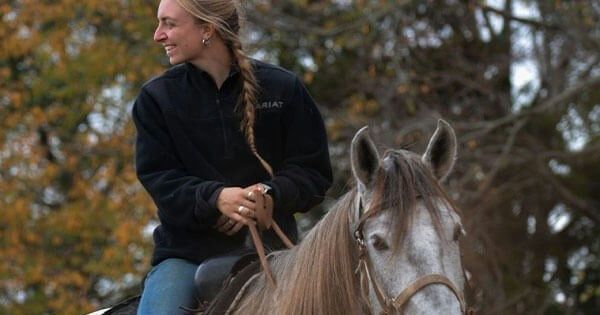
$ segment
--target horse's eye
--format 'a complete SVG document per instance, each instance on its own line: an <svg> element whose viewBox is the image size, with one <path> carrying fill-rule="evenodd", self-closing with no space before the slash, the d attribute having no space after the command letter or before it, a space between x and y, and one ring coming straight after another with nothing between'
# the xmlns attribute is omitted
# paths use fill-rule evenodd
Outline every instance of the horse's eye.
<svg viewBox="0 0 600 315"><path fill-rule="evenodd" d="M371 235L371 243L374 248L379 251L383 251L389 249L389 247L385 240L377 235L373 235L372 237Z"/></svg>

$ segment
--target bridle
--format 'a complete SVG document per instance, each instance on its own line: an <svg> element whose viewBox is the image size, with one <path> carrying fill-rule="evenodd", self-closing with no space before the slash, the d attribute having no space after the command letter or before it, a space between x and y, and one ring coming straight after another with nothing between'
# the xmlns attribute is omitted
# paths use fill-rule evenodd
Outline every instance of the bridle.
<svg viewBox="0 0 600 315"><path fill-rule="evenodd" d="M363 227L368 218L372 217L373 211L363 214L362 202L359 194L358 199L358 214L362 213L358 219L353 235L355 239L358 249L358 266L356 272L360 274L361 278L361 290L368 292L370 283L379 302L382 308L382 315L393 314L394 311L401 313L404 306L414 294L426 287L433 284L441 284L449 288L457 298L460 305L461 313L466 315L475 314L471 308L467 309L463 292L457 288L449 278L441 274L428 274L418 278L412 282L399 294L395 298L390 298L382 288L376 277L372 276L372 265L368 255L363 233Z"/></svg>

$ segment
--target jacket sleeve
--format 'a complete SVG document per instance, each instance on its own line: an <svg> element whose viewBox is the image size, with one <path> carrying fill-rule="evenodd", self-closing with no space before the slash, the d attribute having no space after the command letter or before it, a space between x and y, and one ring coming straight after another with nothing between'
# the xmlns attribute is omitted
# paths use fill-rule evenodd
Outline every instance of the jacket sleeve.
<svg viewBox="0 0 600 315"><path fill-rule="evenodd" d="M323 120L314 101L300 80L296 77L290 104L284 108L283 118L284 134L284 160L280 169L276 170L273 179L264 183L272 187L272 194L275 206L275 211L286 211L291 213L300 212L306 212L321 202L332 183L332 172L328 148L328 142Z"/></svg>
<svg viewBox="0 0 600 315"><path fill-rule="evenodd" d="M143 89L133 105L132 115L137 131L135 154L136 171L139 180L150 195L158 208L158 215L161 222L172 226L197 230L207 229L215 223L220 214L216 206L217 196L224 186L222 182L206 180L188 174L175 153L175 148L162 112L156 101L148 91Z"/></svg>

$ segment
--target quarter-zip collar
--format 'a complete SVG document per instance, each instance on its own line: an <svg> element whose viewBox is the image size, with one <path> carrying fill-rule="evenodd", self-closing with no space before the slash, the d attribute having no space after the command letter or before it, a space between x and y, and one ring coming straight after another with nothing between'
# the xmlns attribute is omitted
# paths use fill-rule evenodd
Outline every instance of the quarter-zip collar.
<svg viewBox="0 0 600 315"><path fill-rule="evenodd" d="M209 73L193 65L192 63L186 62L186 67L194 76L197 75L202 77L212 83L213 87L218 91L222 90L226 86L224 85L239 73L239 66L235 63L231 65L228 76L227 77L220 88L217 87L216 83Z"/></svg>

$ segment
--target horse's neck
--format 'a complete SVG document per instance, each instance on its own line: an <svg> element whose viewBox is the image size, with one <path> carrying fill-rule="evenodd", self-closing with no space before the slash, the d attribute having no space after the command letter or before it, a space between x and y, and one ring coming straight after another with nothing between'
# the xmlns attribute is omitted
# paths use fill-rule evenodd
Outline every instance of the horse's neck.
<svg viewBox="0 0 600 315"><path fill-rule="evenodd" d="M282 314L313 314L336 315L341 313L350 314L355 314L363 308L363 300L356 297L360 294L354 271L357 265L356 249L348 226L349 222L348 213L351 207L350 198L345 198L328 212L323 218L304 238L301 242L292 249L274 253L270 260L271 266L278 287L274 288L267 284L264 277L257 277L248 288L236 309L241 313Z"/></svg>
<svg viewBox="0 0 600 315"><path fill-rule="evenodd" d="M348 210L337 208L327 213L323 218L292 251L287 259L294 259L286 264L295 278L290 280L299 283L307 289L316 291L306 295L306 299L312 299L315 304L326 305L324 310L308 310L313 313L335 314L344 313L356 313L350 307L358 305L356 297L358 282L354 276L354 270L357 265L358 261L354 246L353 240L349 231ZM283 274L289 274L285 270Z"/></svg>

